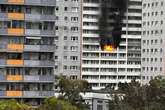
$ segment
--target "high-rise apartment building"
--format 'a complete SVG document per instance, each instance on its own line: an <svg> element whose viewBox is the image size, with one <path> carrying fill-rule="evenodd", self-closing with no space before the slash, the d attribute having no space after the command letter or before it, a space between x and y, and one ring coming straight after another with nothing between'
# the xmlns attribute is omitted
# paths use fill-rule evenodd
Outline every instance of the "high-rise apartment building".
<svg viewBox="0 0 165 110"><path fill-rule="evenodd" d="M154 78L155 76L162 75L164 76L165 72L164 63L164 39L165 26L164 21L165 13L164 15L165 7L164 9L165 3L165 1L163 0L143 0L142 9L142 79L144 83L146 83L150 80Z"/></svg>
<svg viewBox="0 0 165 110"><path fill-rule="evenodd" d="M54 95L53 89L54 75L54 40L55 32L54 28L55 24L55 0L0 0L0 84L0 99L14 98L21 101L35 105L39 104L43 98L49 97Z"/></svg>
<svg viewBox="0 0 165 110"><path fill-rule="evenodd" d="M82 53L81 60L82 58L81 66L82 64L81 73L82 78L88 81L92 85L93 89L99 89L104 87L109 84L116 86L120 81L122 83L131 81L133 79L140 79L141 71L141 25L142 1L140 0L83 0L82 7Z"/></svg>
<svg viewBox="0 0 165 110"><path fill-rule="evenodd" d="M57 0L56 3L56 31L55 42L56 46L55 57L55 63L56 61L55 68L55 74L58 75L64 75L70 77L71 79L75 79L80 78L80 44L81 38L80 40L81 34L81 0Z"/></svg>

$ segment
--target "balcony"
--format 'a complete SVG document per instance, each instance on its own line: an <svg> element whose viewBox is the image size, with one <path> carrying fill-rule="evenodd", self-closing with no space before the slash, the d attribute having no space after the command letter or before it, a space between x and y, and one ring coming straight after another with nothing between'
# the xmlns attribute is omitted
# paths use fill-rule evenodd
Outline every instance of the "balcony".
<svg viewBox="0 0 165 110"><path fill-rule="evenodd" d="M0 59L0 66L5 66L6 64L6 60L2 59Z"/></svg>
<svg viewBox="0 0 165 110"><path fill-rule="evenodd" d="M5 91L0 91L0 95L1 97L6 95Z"/></svg>
<svg viewBox="0 0 165 110"><path fill-rule="evenodd" d="M8 3L11 4L15 4L20 5L24 4L24 0L8 0Z"/></svg>
<svg viewBox="0 0 165 110"><path fill-rule="evenodd" d="M45 97L49 97L54 96L54 91L41 91L40 94L40 96Z"/></svg>
<svg viewBox="0 0 165 110"><path fill-rule="evenodd" d="M55 21L56 17L55 19L55 15L47 15L33 14L25 14L25 20L29 20L42 21Z"/></svg>
<svg viewBox="0 0 165 110"><path fill-rule="evenodd" d="M56 0L25 0L25 4L28 5L39 5L44 6L42 5L47 6L55 6L56 2Z"/></svg>
<svg viewBox="0 0 165 110"><path fill-rule="evenodd" d="M0 52L6 52L6 44L1 44L0 47Z"/></svg>
<svg viewBox="0 0 165 110"><path fill-rule="evenodd" d="M55 30L41 30L41 35L46 36L54 36L55 34Z"/></svg>
<svg viewBox="0 0 165 110"><path fill-rule="evenodd" d="M49 97L54 96L54 91L24 91L23 93L24 97Z"/></svg>
<svg viewBox="0 0 165 110"><path fill-rule="evenodd" d="M24 13L8 13L8 19L13 20L24 20L25 18L24 17Z"/></svg>
<svg viewBox="0 0 165 110"><path fill-rule="evenodd" d="M22 44L8 44L7 47L8 51L15 51L20 52L21 50L21 53L24 49L24 45Z"/></svg>
<svg viewBox="0 0 165 110"><path fill-rule="evenodd" d="M25 60L24 63L25 66L30 67L54 67L54 61L44 60L45 61L35 60Z"/></svg>
<svg viewBox="0 0 165 110"><path fill-rule="evenodd" d="M3 21L7 19L8 17L6 13L0 13L0 17L1 15L0 20L2 20Z"/></svg>
<svg viewBox="0 0 165 110"><path fill-rule="evenodd" d="M14 66L23 66L24 65L24 61L20 59L21 60L12 59L8 59L7 61L7 65Z"/></svg>
<svg viewBox="0 0 165 110"><path fill-rule="evenodd" d="M39 95L39 91L25 91L23 92L24 96L25 97L38 97Z"/></svg>
<svg viewBox="0 0 165 110"><path fill-rule="evenodd" d="M5 81L6 79L5 75L0 75L0 81Z"/></svg>
<svg viewBox="0 0 165 110"><path fill-rule="evenodd" d="M25 75L24 77L24 81L27 82L54 82L54 77L49 75L42 76L36 75L35 76L29 75Z"/></svg>
<svg viewBox="0 0 165 110"><path fill-rule="evenodd" d="M8 34L11 35L16 35L20 36L24 35L24 29L22 28L8 28L7 31Z"/></svg>
<svg viewBox="0 0 165 110"><path fill-rule="evenodd" d="M54 52L54 50L55 46L49 45L24 45L24 51L30 51L43 52Z"/></svg>
<svg viewBox="0 0 165 110"><path fill-rule="evenodd" d="M46 30L32 29L26 29L25 32L26 35L30 35L43 36L54 36L55 35L55 31L53 30Z"/></svg>
<svg viewBox="0 0 165 110"><path fill-rule="evenodd" d="M0 35L7 35L8 34L8 30L4 28L1 28L0 31Z"/></svg>
<svg viewBox="0 0 165 110"><path fill-rule="evenodd" d="M6 77L7 81L22 81L23 80L23 76L21 75L7 75L7 79Z"/></svg>
<svg viewBox="0 0 165 110"><path fill-rule="evenodd" d="M6 96L11 97L19 97L23 96L23 92L21 91L6 91Z"/></svg>

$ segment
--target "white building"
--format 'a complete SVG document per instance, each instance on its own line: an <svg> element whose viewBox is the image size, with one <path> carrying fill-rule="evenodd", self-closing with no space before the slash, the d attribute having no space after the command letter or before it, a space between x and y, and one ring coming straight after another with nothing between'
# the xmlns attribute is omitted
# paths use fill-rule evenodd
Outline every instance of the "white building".
<svg viewBox="0 0 165 110"><path fill-rule="evenodd" d="M101 4L104 0L83 0L82 7L82 39L82 43L81 70L82 68L81 73L82 78L86 80L92 85L93 89L99 89L104 87L108 84L116 85L120 82L130 82L132 79L137 78L135 79L140 79L141 71L141 17L142 1L140 0L128 0L128 6L126 11L124 14L123 24L122 29L121 41L119 45L116 49L114 49L111 51L102 50L100 44L100 38L99 33L98 33L100 29L99 26L99 20L101 13ZM114 19L108 18L112 21ZM116 8L111 8L114 9Z"/></svg>
<svg viewBox="0 0 165 110"><path fill-rule="evenodd" d="M80 54L81 28L81 0L56 0L56 30L55 43L56 47L55 56L55 74L58 75L62 74L63 75L70 77L71 79L75 79L80 78Z"/></svg>
<svg viewBox="0 0 165 110"><path fill-rule="evenodd" d="M145 83L152 79L156 76L160 75L164 75L164 53L164 42L165 38L164 36L165 28L164 21L165 13L164 15L165 7L165 1L163 0L143 0L143 5L142 3L143 9L142 7L143 12L142 19L143 24L142 27L142 65L142 78L144 82Z"/></svg>

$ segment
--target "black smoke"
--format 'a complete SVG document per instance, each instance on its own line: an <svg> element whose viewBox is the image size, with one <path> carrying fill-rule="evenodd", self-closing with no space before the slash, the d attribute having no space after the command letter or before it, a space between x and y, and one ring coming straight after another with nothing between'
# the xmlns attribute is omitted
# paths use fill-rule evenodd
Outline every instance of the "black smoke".
<svg viewBox="0 0 165 110"><path fill-rule="evenodd" d="M104 46L107 45L111 45L115 48L117 48L119 45L121 40L122 28L123 22L122 22L124 18L124 14L126 13L127 8L128 0L101 0L101 13L99 25L100 31L99 30L100 38L100 44L102 49L104 49Z"/></svg>

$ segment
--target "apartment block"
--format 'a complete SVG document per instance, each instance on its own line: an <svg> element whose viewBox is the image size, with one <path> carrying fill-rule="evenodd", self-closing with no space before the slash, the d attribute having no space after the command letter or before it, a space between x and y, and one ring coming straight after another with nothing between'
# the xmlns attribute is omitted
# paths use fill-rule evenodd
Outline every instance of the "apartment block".
<svg viewBox="0 0 165 110"><path fill-rule="evenodd" d="M22 102L28 103L34 105L40 104L43 99L54 95L53 89L54 77L54 54L55 48L54 50L55 22L55 0L0 0L0 84L0 99L5 99L14 98Z"/></svg>
<svg viewBox="0 0 165 110"><path fill-rule="evenodd" d="M141 72L141 34L142 12L142 0L83 0L82 7L82 49L81 66L82 64L81 73L82 78L88 81L94 89L98 89L103 88L108 85L117 86L120 82L122 83L129 82L133 79L140 80ZM123 3L121 6L121 2ZM116 40L119 39L119 41Z"/></svg>
<svg viewBox="0 0 165 110"><path fill-rule="evenodd" d="M165 26L164 21L165 13L164 15L165 7L164 9L165 3L165 1L163 0L143 0L142 9L142 49L142 71L142 79L145 84L155 77L159 75L164 76L165 72L164 63L165 58L164 55L164 38Z"/></svg>
<svg viewBox="0 0 165 110"><path fill-rule="evenodd" d="M75 79L80 78L80 55L81 51L80 48L81 38L80 40L81 34L81 0L57 0L56 3L56 31L55 42L56 46L55 57L55 74L58 75L64 75L70 77L71 79Z"/></svg>

